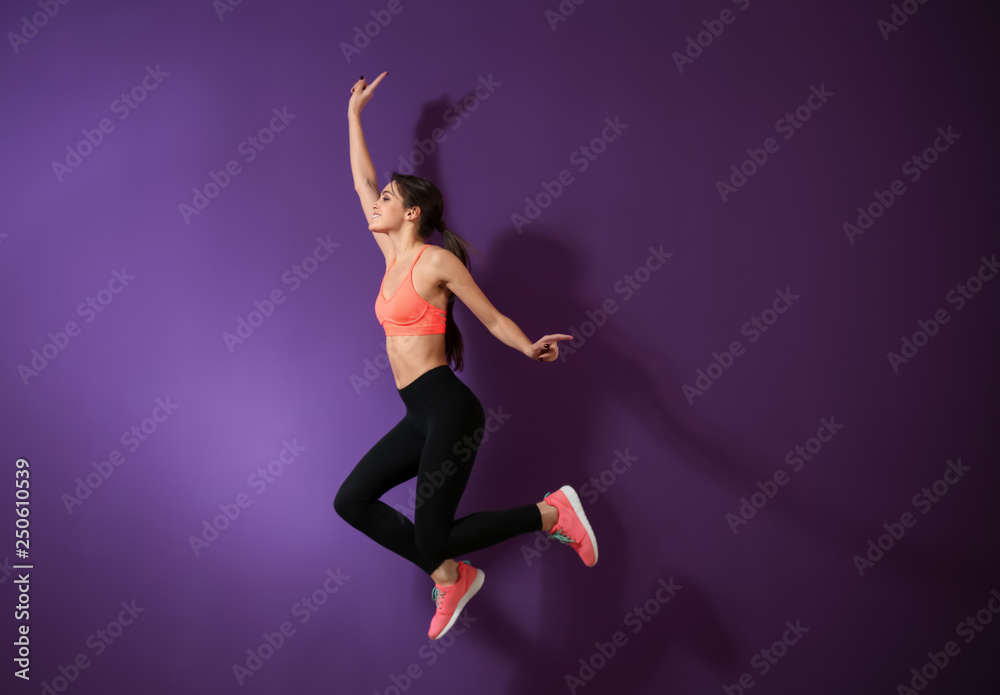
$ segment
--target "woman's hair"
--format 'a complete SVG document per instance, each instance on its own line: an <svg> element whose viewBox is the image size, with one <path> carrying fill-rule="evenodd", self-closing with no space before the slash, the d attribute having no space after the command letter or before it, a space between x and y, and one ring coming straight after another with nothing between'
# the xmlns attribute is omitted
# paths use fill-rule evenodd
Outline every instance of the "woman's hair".
<svg viewBox="0 0 1000 695"><path fill-rule="evenodd" d="M444 202L441 192L432 182L424 178L392 172L391 181L396 185L405 208L419 207L421 212L419 234L426 241L436 229L441 233L443 247L455 254L466 267L471 268L468 250L478 253L474 247L463 238L446 227L443 217ZM454 367L455 371L461 371L463 367L463 341L452 311L454 300L454 293L448 298L445 339L446 358Z"/></svg>

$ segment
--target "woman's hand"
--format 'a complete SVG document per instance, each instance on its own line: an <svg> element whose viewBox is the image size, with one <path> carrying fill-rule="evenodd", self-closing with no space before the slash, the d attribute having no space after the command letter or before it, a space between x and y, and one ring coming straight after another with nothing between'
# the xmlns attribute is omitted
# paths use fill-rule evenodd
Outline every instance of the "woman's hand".
<svg viewBox="0 0 1000 695"><path fill-rule="evenodd" d="M360 115L361 111L371 98L374 91L383 78L387 75L387 71L381 74L371 84L367 84L363 76L352 86L348 109L349 115Z"/></svg>
<svg viewBox="0 0 1000 695"><path fill-rule="evenodd" d="M558 357L558 347L557 342L561 340L572 340L574 336L562 334L553 334L545 336L533 345L528 356L535 360L550 362L555 361Z"/></svg>

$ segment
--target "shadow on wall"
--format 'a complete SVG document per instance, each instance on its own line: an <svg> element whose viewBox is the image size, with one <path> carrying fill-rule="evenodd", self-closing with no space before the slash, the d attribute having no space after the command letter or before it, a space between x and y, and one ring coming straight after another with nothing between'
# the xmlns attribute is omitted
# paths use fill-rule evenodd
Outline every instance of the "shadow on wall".
<svg viewBox="0 0 1000 695"><path fill-rule="evenodd" d="M467 363L464 380L474 382L484 408L499 407L531 432L528 438L496 435L483 452L462 503L469 511L531 503L568 482L578 488L594 471L595 435L609 402L624 408L661 447L693 462L709 463L721 475L753 484L726 448L686 428L674 410L687 406L682 397L669 401L656 387L656 376L626 346L635 344L609 321L563 362L530 365L487 332L465 308L460 309ZM544 572L539 629L529 633L506 617L517 608L516 594L486 592L477 597L475 615L491 627L480 633L495 652L508 655L515 676L508 687L510 693L535 692L541 687L567 687L567 676L590 680L586 663L604 641L606 665L603 682L617 686L643 683L675 641L722 667L734 661L734 646L706 597L689 579L677 580L668 568L651 578L650 598L666 611L667 586L682 586L686 600L672 607L673 618L648 624L636 614L625 624L630 597L606 593L605 587L624 583L624 574L640 565L650 572L641 547L630 548L634 528L656 528L656 523L622 519L611 504L596 510L603 561L593 570L585 568L569 548L549 552L541 538L527 536L478 553L484 567L513 564L518 572ZM566 236L535 224L533 233L519 234L512 228L500 233L485 258L472 255L472 272L483 292L534 340L546 333L566 332L566 317L582 317L588 307L579 252L561 241ZM429 139L452 100L442 97L425 103L413 134L419 140ZM412 173L436 182L448 200L438 158L430 155ZM627 673L606 655L610 649L631 651ZM489 268L479 268L488 257Z"/></svg>
<svg viewBox="0 0 1000 695"><path fill-rule="evenodd" d="M414 128L414 138L421 141L430 140L435 143L435 148L429 156L418 150L411 151L409 155L411 161L407 161L402 155L391 165L390 171L394 171L404 174L411 174L428 179L440 186L442 179L438 155L441 146L433 139L434 129L440 129L443 121L442 116L449 108L453 102L445 94L436 99L425 102L422 108ZM383 186L388 184L390 178L386 177ZM441 243L439 237L436 243ZM411 166L412 162L418 163Z"/></svg>
<svg viewBox="0 0 1000 695"><path fill-rule="evenodd" d="M592 680L623 690L645 688L656 666L678 645L695 653L719 671L731 671L736 659L733 639L694 577L680 577L659 559L645 555L642 533L658 533L663 527L653 510L618 509L613 492L600 504L587 507L600 537L603 561L594 569L585 569L569 549L550 551L532 535L476 553L475 562L517 579L508 589L479 594L473 615L491 627L477 632L495 653L507 655L511 676L508 693L534 692ZM530 365L483 329L467 309L457 305L466 351L465 381L472 384L485 409L500 407L518 424L492 438L479 455L460 513L529 504L566 482L580 488L614 453L599 451L602 422L612 409L622 409L657 445L652 451L669 452L671 460L713 476L719 486L754 489L763 467L746 452L746 444L718 429L707 435L678 387L665 389L664 384L679 385L687 378L661 355L649 352L624 317L610 319L560 362ZM472 258L472 274L488 298L535 340L545 333L567 332L597 306L582 269L590 265L569 241L581 237L580 230L553 230L536 221L527 234L508 227L492 235L493 246ZM792 494L774 500L770 507L819 542L850 556L858 534L833 500L815 501L805 519ZM517 592L532 575L520 573L543 572L539 583L541 615L513 620L507 617L519 610ZM413 135L420 141L430 139L452 101L444 96L424 104ZM922 552L900 550L897 559L916 573L944 580L942 563ZM415 165L413 173L434 181L449 200L437 152ZM644 621L635 616L635 605L653 601L669 617ZM684 601L660 605L662 583L672 581L682 588ZM619 594L608 587L631 586L629 572L648 576L648 598L633 588ZM619 649L629 654L625 659L615 659Z"/></svg>
<svg viewBox="0 0 1000 695"><path fill-rule="evenodd" d="M602 420L610 408L623 406L664 450L683 450L696 461L712 461L731 477L742 475L725 451L699 439L672 416L671 405L655 388L653 375L623 347L629 343L609 322L563 363L530 364L478 326L469 312L463 312L470 381L474 379L483 405L502 404L522 435L514 437L499 433L482 449L463 504L479 510L538 501L544 493L568 483L580 490L584 482L600 471L594 460L613 459L614 451L595 453ZM611 658L601 678L616 687L644 683L671 644L680 639L686 648L722 666L734 658L732 642L705 596L690 579L674 580L683 587L686 600L672 607L670 620L627 625L622 622L632 596L607 591L609 587L630 584L626 575L637 570L650 577L650 597L657 592L656 578L667 581L676 574L668 568L650 575L655 560L645 555L636 527L652 533L663 525L656 519L638 517L609 503L594 504L596 492L583 501L598 533L602 559L594 569L586 569L570 549L551 549L533 535L480 552L488 566L514 565L517 572L542 572L542 614L530 634L505 616L517 609L516 596L482 596L476 612L491 629L482 633L498 653L507 653L517 675L508 686L510 693L535 692L547 686L564 688L566 674L582 680L589 673L578 659L588 660L596 650L595 642L607 642L620 630L629 654L627 671L619 671ZM563 317L581 317L586 307L579 255L545 230L520 236L511 228L489 250L490 270L473 274L483 291L502 312L508 310L533 341L543 334L565 331Z"/></svg>

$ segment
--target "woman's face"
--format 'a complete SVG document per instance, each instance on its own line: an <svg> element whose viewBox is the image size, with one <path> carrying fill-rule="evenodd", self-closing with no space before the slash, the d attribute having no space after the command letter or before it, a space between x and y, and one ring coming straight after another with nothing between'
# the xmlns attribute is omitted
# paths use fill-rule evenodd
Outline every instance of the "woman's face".
<svg viewBox="0 0 1000 695"><path fill-rule="evenodd" d="M369 228L373 232L386 232L390 230L399 229L407 219L413 219L413 209L407 210L404 206L398 188L391 181L383 190L373 207Z"/></svg>

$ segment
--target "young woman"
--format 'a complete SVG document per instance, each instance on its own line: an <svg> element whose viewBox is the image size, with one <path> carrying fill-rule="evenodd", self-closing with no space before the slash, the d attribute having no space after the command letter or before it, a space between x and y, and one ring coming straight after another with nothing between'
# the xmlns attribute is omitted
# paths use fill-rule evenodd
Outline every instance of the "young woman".
<svg viewBox="0 0 1000 695"><path fill-rule="evenodd" d="M386 269L375 304L375 313L386 334L386 347L396 386L405 407L405 416L363 457L338 490L333 507L344 520L380 544L418 566L436 582L431 594L437 606L428 636L438 640L453 626L463 608L483 584L485 572L452 558L493 545L517 535L541 530L575 549L588 567L595 564L598 556L596 540L576 492L569 485L535 503L506 510L474 513L456 520L455 513L475 461L475 451L456 461L454 446L483 431L485 419L480 401L450 368L462 369L462 340L451 310L457 296L498 339L536 361L551 362L558 358L558 341L572 339L572 335L550 334L533 343L490 303L468 272L467 242L444 225L442 193L429 180L395 173L381 193L363 135L359 115L386 73L382 73L369 85L362 77L352 88L348 108L351 164L355 186L375 240L385 257ZM379 499L388 490L416 476L419 482L413 523ZM425 243L435 230L441 231L444 248Z"/></svg>

